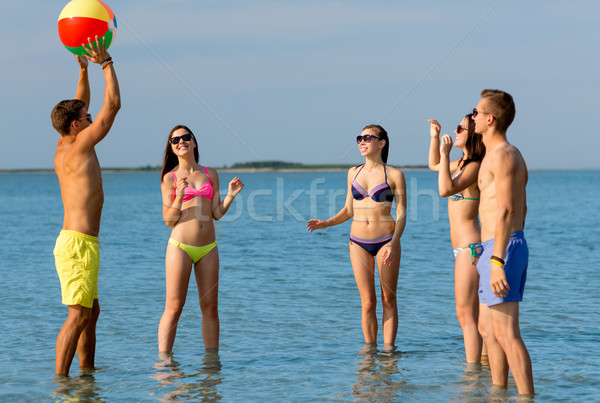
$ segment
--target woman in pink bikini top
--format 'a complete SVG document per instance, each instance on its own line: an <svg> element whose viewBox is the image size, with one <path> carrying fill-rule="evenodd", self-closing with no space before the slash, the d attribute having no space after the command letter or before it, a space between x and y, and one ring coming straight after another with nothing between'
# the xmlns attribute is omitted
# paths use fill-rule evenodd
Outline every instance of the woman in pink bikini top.
<svg viewBox="0 0 600 403"><path fill-rule="evenodd" d="M214 192L210 180L210 176L207 167L204 167L206 174L208 180L199 188L201 189L196 189L188 185L184 190L183 202L187 202L197 196L206 198L212 201L213 194ZM176 190L173 194L173 200L175 200L178 194L181 193L178 189L174 189ZM174 171L170 171L173 176L175 183L177 183L177 177Z"/></svg>
<svg viewBox="0 0 600 403"><path fill-rule="evenodd" d="M216 170L198 165L199 156L198 144L191 130L187 126L177 125L170 131L167 141L161 179L161 188L163 204L163 218L168 226L173 227L166 251L166 296L165 309L159 325L158 338L159 353L170 353L173 348L178 321L186 299L190 275L193 267L200 297L200 307L202 311L202 332L205 349L219 349L219 321L217 304L218 298L219 258L215 234L214 221L223 217L244 185L240 179L236 177L229 182L227 194L221 202L219 191L219 178Z"/></svg>

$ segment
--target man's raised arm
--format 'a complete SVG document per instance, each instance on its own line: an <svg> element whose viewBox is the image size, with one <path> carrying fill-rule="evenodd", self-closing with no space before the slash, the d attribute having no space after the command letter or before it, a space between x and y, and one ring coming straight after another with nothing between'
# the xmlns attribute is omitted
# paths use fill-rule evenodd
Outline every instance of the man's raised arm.
<svg viewBox="0 0 600 403"><path fill-rule="evenodd" d="M95 42L90 42L85 48L89 55L87 59L93 62L101 65L105 77L106 85L103 105L95 119L94 123L82 132L82 140L88 147L93 147L107 135L121 106L121 100L119 87L112 59L105 48L104 37L100 43L97 37Z"/></svg>
<svg viewBox="0 0 600 403"><path fill-rule="evenodd" d="M90 97L90 88L88 76L88 60L84 57L78 56L76 55L75 57L79 64L80 68L80 72L75 98L76 99L86 102L85 108L89 111Z"/></svg>

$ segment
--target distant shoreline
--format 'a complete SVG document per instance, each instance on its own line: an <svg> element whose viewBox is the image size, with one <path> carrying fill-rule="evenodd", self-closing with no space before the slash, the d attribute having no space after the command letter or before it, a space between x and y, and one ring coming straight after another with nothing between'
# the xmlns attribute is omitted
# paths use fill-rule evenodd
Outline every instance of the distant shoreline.
<svg viewBox="0 0 600 403"><path fill-rule="evenodd" d="M286 168L282 169L270 168L222 168L216 167L215 170L219 172L242 172L246 173L263 172L345 172L350 168ZM127 168L126 168L102 168L102 173L139 173L144 172L159 173L160 169ZM5 174L45 173L54 174L54 169L16 169L14 170L0 170L0 175ZM427 171L428 167L416 167L412 166L404 167L392 167L405 171Z"/></svg>
<svg viewBox="0 0 600 403"><path fill-rule="evenodd" d="M314 167L300 168L283 168L279 169L273 168L239 168L221 167L213 168L219 172L241 172L245 173L264 172L343 172L348 170L350 166L346 168L339 167L339 168ZM149 168L102 168L102 173L133 173L146 172L159 173L161 169L157 168L147 169ZM40 173L54 174L54 169L14 169L12 170L0 169L0 175L13 174ZM599 171L600 168L568 168L560 169L538 168L530 168L529 171ZM429 171L429 168L425 166L398 166L390 165L393 167L405 171Z"/></svg>
<svg viewBox="0 0 600 403"><path fill-rule="evenodd" d="M259 172L327 172L345 171L356 165L340 166L331 166L305 165L307 166L290 168L264 167L257 168L249 167L212 167L219 172L242 172L246 173ZM148 172L153 172L160 173L161 167L116 168L110 168L102 168L102 173L125 173ZM54 169L24 169L0 170L0 174L29 173L54 173ZM392 167L406 171L422 171L429 169L425 166L397 166L391 165Z"/></svg>

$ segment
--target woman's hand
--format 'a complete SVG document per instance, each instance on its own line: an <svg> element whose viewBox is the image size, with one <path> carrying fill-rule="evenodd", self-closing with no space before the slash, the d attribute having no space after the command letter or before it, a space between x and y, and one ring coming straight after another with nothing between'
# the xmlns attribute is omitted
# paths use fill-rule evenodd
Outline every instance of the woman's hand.
<svg viewBox="0 0 600 403"><path fill-rule="evenodd" d="M438 137L440 133L441 129L441 126L436 119L431 119L427 121L431 124L430 129L430 136L433 137Z"/></svg>
<svg viewBox="0 0 600 403"><path fill-rule="evenodd" d="M308 221L307 226L307 231L312 232L316 229L322 229L327 228L327 224L326 220L314 219Z"/></svg>
<svg viewBox="0 0 600 403"><path fill-rule="evenodd" d="M390 242L386 244L380 249L383 251L382 259L383 257L383 264L386 265L390 265L393 263L395 255L394 252L391 242Z"/></svg>
<svg viewBox="0 0 600 403"><path fill-rule="evenodd" d="M447 155L445 156L449 156L453 143L452 139L448 134L444 134L441 139L441 153Z"/></svg>
<svg viewBox="0 0 600 403"><path fill-rule="evenodd" d="M228 191L227 195L231 196L234 198L239 194L242 189L243 189L244 185L241 180L237 177L234 177L230 182L228 186Z"/></svg>
<svg viewBox="0 0 600 403"><path fill-rule="evenodd" d="M177 188L176 196L180 196L183 198L185 195L185 188L189 186L187 179L187 177L181 177L183 178L179 178L176 184L176 190Z"/></svg>

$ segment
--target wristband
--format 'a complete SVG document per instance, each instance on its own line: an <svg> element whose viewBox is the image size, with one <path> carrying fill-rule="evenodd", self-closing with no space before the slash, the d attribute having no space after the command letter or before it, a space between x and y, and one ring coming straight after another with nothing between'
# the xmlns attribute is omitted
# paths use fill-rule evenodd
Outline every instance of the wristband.
<svg viewBox="0 0 600 403"><path fill-rule="evenodd" d="M101 62L100 64L102 65L107 62L112 61L112 57L108 57L108 58Z"/></svg>
<svg viewBox="0 0 600 403"><path fill-rule="evenodd" d="M497 256L493 255L491 256L491 260L495 260L503 265L505 264L505 261L501 258Z"/></svg>
<svg viewBox="0 0 600 403"><path fill-rule="evenodd" d="M494 258L492 258L490 260L492 263L496 263L498 265L502 268L504 268L505 264L500 261Z"/></svg>
<svg viewBox="0 0 600 403"><path fill-rule="evenodd" d="M112 62L114 61L110 60L109 61L103 64L101 65L103 66L101 66L103 70L108 66L114 63Z"/></svg>

